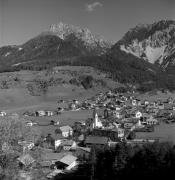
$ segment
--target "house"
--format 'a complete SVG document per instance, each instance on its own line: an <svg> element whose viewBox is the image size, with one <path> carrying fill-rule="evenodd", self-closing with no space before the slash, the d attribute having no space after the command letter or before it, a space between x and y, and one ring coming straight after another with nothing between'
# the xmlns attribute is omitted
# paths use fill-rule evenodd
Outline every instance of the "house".
<svg viewBox="0 0 175 180"><path fill-rule="evenodd" d="M69 153L64 154L66 153L58 153L49 152L45 153L45 154L42 158L42 162L41 160L40 165L44 168L45 167L49 167L50 169L51 166L55 166L55 163L59 161L61 159L66 155Z"/></svg>
<svg viewBox="0 0 175 180"><path fill-rule="evenodd" d="M95 136L87 136L85 140L85 145L88 147L92 147L93 145L102 146L108 145L109 139L107 137Z"/></svg>
<svg viewBox="0 0 175 180"><path fill-rule="evenodd" d="M135 118L139 118L138 119L142 117L142 113L140 111L136 111L134 114Z"/></svg>
<svg viewBox="0 0 175 180"><path fill-rule="evenodd" d="M123 138L125 134L125 133L124 129L120 128L116 128L118 129L113 130L115 129L111 130L117 132L118 136L118 138Z"/></svg>
<svg viewBox="0 0 175 180"><path fill-rule="evenodd" d="M30 121L28 122L26 122L26 126L32 126L37 124L37 123Z"/></svg>
<svg viewBox="0 0 175 180"><path fill-rule="evenodd" d="M35 161L35 159L29 154L25 154L21 156L17 159L19 161L19 165L22 167L28 167L32 166Z"/></svg>
<svg viewBox="0 0 175 180"><path fill-rule="evenodd" d="M76 166L78 165L77 159L78 158L72 155L69 154L65 156L55 163L56 167L58 168L56 169L61 169L70 170Z"/></svg>
<svg viewBox="0 0 175 180"><path fill-rule="evenodd" d="M162 103L160 104L158 104L158 109L160 110L164 110L164 104Z"/></svg>
<svg viewBox="0 0 175 180"><path fill-rule="evenodd" d="M134 124L129 122L125 123L124 124L124 128L127 129L131 129L132 128Z"/></svg>
<svg viewBox="0 0 175 180"><path fill-rule="evenodd" d="M52 111L47 111L45 112L46 116L53 116L54 114L54 112Z"/></svg>
<svg viewBox="0 0 175 180"><path fill-rule="evenodd" d="M146 124L149 125L154 125L158 124L158 120L154 118L152 117L154 116L150 116L147 120L146 118Z"/></svg>
<svg viewBox="0 0 175 180"><path fill-rule="evenodd" d="M77 105L78 103L79 105L79 101L75 99L74 98L73 103Z"/></svg>
<svg viewBox="0 0 175 180"><path fill-rule="evenodd" d="M55 143L55 150L59 147L64 139L65 138L61 135L63 134L57 133L59 134L55 134L53 137L53 138L55 141L54 145Z"/></svg>
<svg viewBox="0 0 175 180"><path fill-rule="evenodd" d="M137 102L134 98L132 101L132 105L135 106L137 105Z"/></svg>
<svg viewBox="0 0 175 180"><path fill-rule="evenodd" d="M122 116L120 112L119 111L115 111L114 113L116 118L120 119Z"/></svg>
<svg viewBox="0 0 175 180"><path fill-rule="evenodd" d="M35 146L34 143L35 142L25 141L19 141L18 144L22 146L23 150L24 153L26 150L30 150Z"/></svg>
<svg viewBox="0 0 175 180"><path fill-rule="evenodd" d="M71 127L67 125L68 126L64 126L60 127L61 133L63 137L68 137L73 135L73 129Z"/></svg>
<svg viewBox="0 0 175 180"><path fill-rule="evenodd" d="M125 134L125 133L124 129L120 128L117 129L118 135L119 138L123 138Z"/></svg>
<svg viewBox="0 0 175 180"><path fill-rule="evenodd" d="M5 111L0 111L0 116L3 117L7 115Z"/></svg>
<svg viewBox="0 0 175 180"><path fill-rule="evenodd" d="M35 114L37 116L45 116L46 114L47 113L43 110L38 110L40 111L36 111Z"/></svg>
<svg viewBox="0 0 175 180"><path fill-rule="evenodd" d="M64 150L68 151L71 150L75 150L77 145L75 141L71 140L64 139L63 141L62 139L61 145L62 145Z"/></svg>
<svg viewBox="0 0 175 180"><path fill-rule="evenodd" d="M71 103L69 106L70 110L74 111L78 108L76 108L76 104L75 103Z"/></svg>
<svg viewBox="0 0 175 180"><path fill-rule="evenodd" d="M144 103L145 106L149 105L149 101L147 100L145 100Z"/></svg>

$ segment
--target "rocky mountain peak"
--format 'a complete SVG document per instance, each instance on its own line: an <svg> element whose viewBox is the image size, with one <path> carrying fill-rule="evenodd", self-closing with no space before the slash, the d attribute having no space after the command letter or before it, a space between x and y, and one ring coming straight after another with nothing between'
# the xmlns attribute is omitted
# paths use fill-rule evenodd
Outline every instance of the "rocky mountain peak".
<svg viewBox="0 0 175 180"><path fill-rule="evenodd" d="M164 68L165 69L169 65L175 64L175 33L175 21L169 20L162 20L152 24L140 25L137 26L128 31L124 36L117 44L117 45L121 50L136 56L137 57L141 58L153 64L157 64Z"/></svg>
<svg viewBox="0 0 175 180"><path fill-rule="evenodd" d="M71 40L76 41L76 43L74 42L75 44L84 46L88 51L94 50L99 54L105 53L112 45L112 43L108 41L105 40L98 35L93 34L89 29L85 28L81 28L77 26L66 24L62 22L61 22L57 24L52 24L50 27L50 32L54 33L59 37L64 40L70 41ZM73 38L74 36L74 40Z"/></svg>

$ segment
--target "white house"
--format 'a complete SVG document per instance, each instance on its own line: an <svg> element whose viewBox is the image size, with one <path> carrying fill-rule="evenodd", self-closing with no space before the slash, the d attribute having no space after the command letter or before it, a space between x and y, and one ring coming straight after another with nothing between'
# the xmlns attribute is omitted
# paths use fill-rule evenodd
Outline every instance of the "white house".
<svg viewBox="0 0 175 180"><path fill-rule="evenodd" d="M121 111L115 111L115 113L114 113L116 118L120 119L122 116L120 112Z"/></svg>
<svg viewBox="0 0 175 180"><path fill-rule="evenodd" d="M120 128L118 128L117 131L118 132L118 136L119 138L123 138L125 134L124 133L124 129Z"/></svg>
<svg viewBox="0 0 175 180"><path fill-rule="evenodd" d="M61 145L62 141L62 139L56 139L55 142L55 150Z"/></svg>
<svg viewBox="0 0 175 180"><path fill-rule="evenodd" d="M28 121L30 122L26 122L26 126L32 126L38 124L36 122Z"/></svg>
<svg viewBox="0 0 175 180"><path fill-rule="evenodd" d="M144 103L144 105L149 105L149 101L147 100L145 100Z"/></svg>
<svg viewBox="0 0 175 180"><path fill-rule="evenodd" d="M77 165L78 165L77 161L77 157L76 157L72 155L69 154L65 156L61 159L58 161L66 165L66 169L65 167L66 170L70 170L76 166Z"/></svg>
<svg viewBox="0 0 175 180"><path fill-rule="evenodd" d="M38 110L40 111L36 111L36 115L41 116L45 116L46 114L47 113L43 110Z"/></svg>
<svg viewBox="0 0 175 180"><path fill-rule="evenodd" d="M152 117L154 116L150 116L150 118L146 119L146 124L149 125L154 125L158 124L158 120L154 118Z"/></svg>
<svg viewBox="0 0 175 180"><path fill-rule="evenodd" d="M61 132L63 137L68 137L73 135L73 130L70 126L66 125L68 126L64 126L60 127Z"/></svg>
<svg viewBox="0 0 175 180"><path fill-rule="evenodd" d="M7 115L5 111L0 111L0 116L2 117Z"/></svg>
<svg viewBox="0 0 175 180"><path fill-rule="evenodd" d="M135 114L135 118L141 118L142 117L142 113L140 111L136 111Z"/></svg>
<svg viewBox="0 0 175 180"><path fill-rule="evenodd" d="M132 100L132 105L135 106L137 105L137 101L135 100L136 99Z"/></svg>
<svg viewBox="0 0 175 180"><path fill-rule="evenodd" d="M54 114L54 112L52 111L46 111L46 115L49 116L53 116Z"/></svg>
<svg viewBox="0 0 175 180"><path fill-rule="evenodd" d="M74 111L78 108L76 108L76 104L75 103L71 103L70 105L70 109L73 111Z"/></svg>

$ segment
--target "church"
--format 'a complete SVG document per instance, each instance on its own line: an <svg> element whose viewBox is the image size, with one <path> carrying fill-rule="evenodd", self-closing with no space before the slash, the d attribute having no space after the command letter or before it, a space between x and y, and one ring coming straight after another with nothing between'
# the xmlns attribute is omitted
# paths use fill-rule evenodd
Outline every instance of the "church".
<svg viewBox="0 0 175 180"><path fill-rule="evenodd" d="M102 123L99 119L96 109L94 109L93 116L93 128L102 128L103 127Z"/></svg>

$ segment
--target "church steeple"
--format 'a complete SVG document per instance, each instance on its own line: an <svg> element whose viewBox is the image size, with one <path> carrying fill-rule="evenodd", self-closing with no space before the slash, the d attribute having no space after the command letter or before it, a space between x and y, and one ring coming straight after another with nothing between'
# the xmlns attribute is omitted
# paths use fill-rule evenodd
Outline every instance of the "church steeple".
<svg viewBox="0 0 175 180"><path fill-rule="evenodd" d="M93 128L98 128L102 127L102 124L100 120L99 119L98 114L96 110L97 109L94 109L93 114Z"/></svg>

